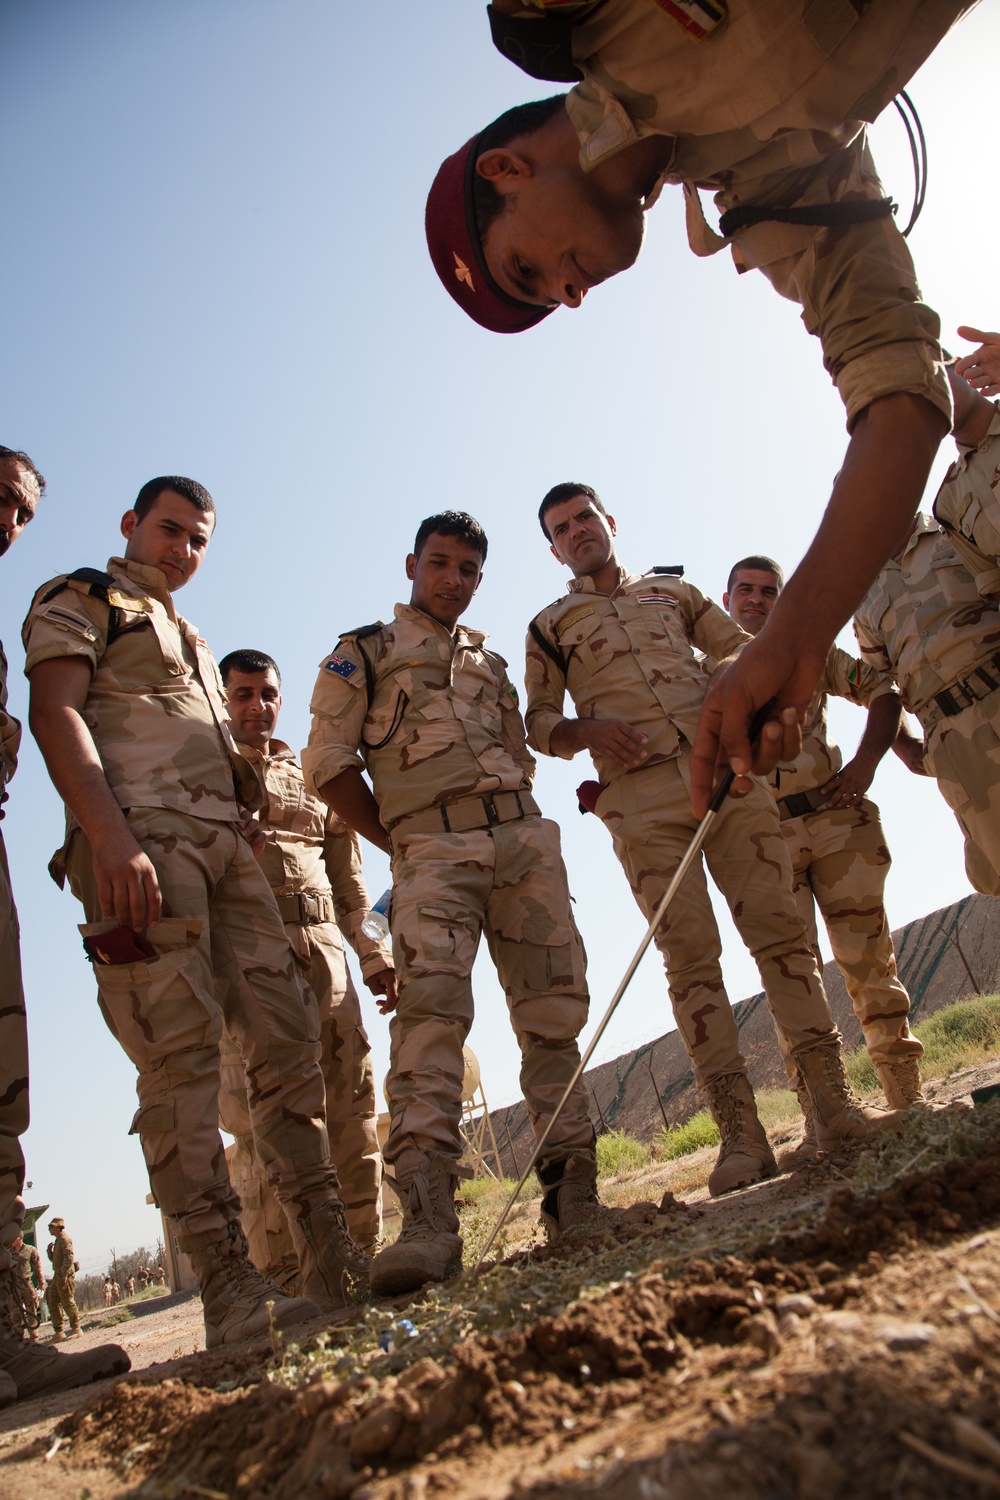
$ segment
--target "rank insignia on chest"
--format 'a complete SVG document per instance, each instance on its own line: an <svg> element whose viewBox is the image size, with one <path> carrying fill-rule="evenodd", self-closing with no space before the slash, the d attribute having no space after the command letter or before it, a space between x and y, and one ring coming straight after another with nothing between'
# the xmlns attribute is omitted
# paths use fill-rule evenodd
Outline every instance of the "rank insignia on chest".
<svg viewBox="0 0 1000 1500"><path fill-rule="evenodd" d="M135 613L151 613L153 608L152 601L147 598L130 596L109 588L107 597L109 605Z"/></svg>
<svg viewBox="0 0 1000 1500"><path fill-rule="evenodd" d="M557 638L561 638L564 633L581 620L595 613L594 607L590 605L584 605L570 611L555 623L554 629Z"/></svg>
<svg viewBox="0 0 1000 1500"><path fill-rule="evenodd" d="M344 678L349 678L358 670L357 664L340 655L332 655L324 664L324 669Z"/></svg>

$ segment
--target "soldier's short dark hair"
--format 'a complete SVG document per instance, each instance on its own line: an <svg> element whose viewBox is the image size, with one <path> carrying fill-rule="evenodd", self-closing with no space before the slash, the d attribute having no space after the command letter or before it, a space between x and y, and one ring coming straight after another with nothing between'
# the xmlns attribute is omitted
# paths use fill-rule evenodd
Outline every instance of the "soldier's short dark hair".
<svg viewBox="0 0 1000 1500"><path fill-rule="evenodd" d="M40 495L44 493L46 488L45 478L26 452L0 445L0 459L13 459L33 475L37 483Z"/></svg>
<svg viewBox="0 0 1000 1500"><path fill-rule="evenodd" d="M551 543L552 539L545 520L548 511L558 505L579 495L586 497L600 514L607 516L606 508L595 490L588 485L576 482L562 482L552 487L544 497L539 508L538 517L543 533Z"/></svg>
<svg viewBox="0 0 1000 1500"><path fill-rule="evenodd" d="M488 548L488 540L482 527L469 513L448 510L426 518L419 526L413 548L414 556L419 556L430 535L455 536L479 552L481 559L485 564Z"/></svg>
<svg viewBox="0 0 1000 1500"><path fill-rule="evenodd" d="M155 477L142 486L132 507L141 522L144 519L162 493L169 490L178 493L202 513L216 518L216 508L213 498L204 486L189 478L174 475Z"/></svg>
<svg viewBox="0 0 1000 1500"><path fill-rule="evenodd" d="M251 648L245 648L232 651L222 658L219 664L219 670L224 686L231 671L236 671L249 675L264 673L270 669L275 673L279 686L281 682L281 675L277 664L269 655Z"/></svg>
<svg viewBox="0 0 1000 1500"><path fill-rule="evenodd" d="M529 134L540 128L565 105L566 94L559 94L540 101L532 101L509 109L484 129L475 146L475 154L477 158L487 151L505 146L521 135ZM473 207L477 231L482 242L490 225L504 212L506 195L498 191L493 183L474 171L472 178Z"/></svg>
<svg viewBox="0 0 1000 1500"><path fill-rule="evenodd" d="M737 574L744 569L767 572L776 575L780 587L784 587L784 576L782 568L774 559L764 555L752 555L742 559L734 564L730 572L726 589L727 594L731 592Z"/></svg>

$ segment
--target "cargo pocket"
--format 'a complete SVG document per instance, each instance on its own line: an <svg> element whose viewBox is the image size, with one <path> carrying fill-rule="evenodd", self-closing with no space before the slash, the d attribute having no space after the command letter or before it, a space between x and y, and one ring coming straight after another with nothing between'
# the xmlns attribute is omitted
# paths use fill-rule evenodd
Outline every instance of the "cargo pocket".
<svg viewBox="0 0 1000 1500"><path fill-rule="evenodd" d="M402 974L409 976L420 974L438 974L465 978L470 974L478 942L478 932L470 927L470 914L462 905L440 901L422 906L411 905L394 913L395 937L399 943Z"/></svg>
<svg viewBox="0 0 1000 1500"><path fill-rule="evenodd" d="M140 1073L150 1072L174 1052L218 1046L221 1035L221 1012L215 1002L201 993L206 983L211 998L211 979L206 980L204 960L194 945L204 925L197 919L163 919L149 936L160 957L126 964L94 964L94 973L98 986L102 1011L110 1028ZM121 924L108 922L81 925L82 936L98 936Z"/></svg>

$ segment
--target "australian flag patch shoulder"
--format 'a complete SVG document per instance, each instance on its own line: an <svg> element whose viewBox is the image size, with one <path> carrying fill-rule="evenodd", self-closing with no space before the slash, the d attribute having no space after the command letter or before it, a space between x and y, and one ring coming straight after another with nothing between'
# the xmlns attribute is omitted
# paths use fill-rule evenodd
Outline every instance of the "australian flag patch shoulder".
<svg viewBox="0 0 1000 1500"><path fill-rule="evenodd" d="M334 654L324 662L324 669L344 678L350 678L359 669L356 663L341 655Z"/></svg>

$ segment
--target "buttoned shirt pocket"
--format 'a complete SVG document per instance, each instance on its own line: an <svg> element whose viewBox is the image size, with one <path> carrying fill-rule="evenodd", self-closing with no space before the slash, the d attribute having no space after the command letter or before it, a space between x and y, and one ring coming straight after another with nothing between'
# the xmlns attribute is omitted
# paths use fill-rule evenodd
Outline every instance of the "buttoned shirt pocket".
<svg viewBox="0 0 1000 1500"><path fill-rule="evenodd" d="M609 637L609 621L604 620L599 612L592 607L586 614L582 612L575 617L573 611L568 612L563 621L556 621L557 639L569 672L575 663L587 673L599 671L613 660L616 654Z"/></svg>

